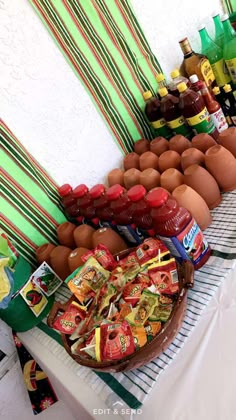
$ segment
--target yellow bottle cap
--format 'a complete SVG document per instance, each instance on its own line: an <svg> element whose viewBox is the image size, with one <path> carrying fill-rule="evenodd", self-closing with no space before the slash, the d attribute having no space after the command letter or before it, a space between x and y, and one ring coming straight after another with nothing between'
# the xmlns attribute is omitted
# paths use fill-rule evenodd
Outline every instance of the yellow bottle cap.
<svg viewBox="0 0 236 420"><path fill-rule="evenodd" d="M230 85L231 84L226 84L226 86L225 84L223 88L226 93L230 92L231 90L232 92L232 89Z"/></svg>
<svg viewBox="0 0 236 420"><path fill-rule="evenodd" d="M216 86L217 87L215 87L212 89L214 94L216 95L220 94L220 88Z"/></svg>
<svg viewBox="0 0 236 420"><path fill-rule="evenodd" d="M156 76L156 79L158 83L163 81L164 79L165 81L165 78L163 74L162 73L158 73Z"/></svg>
<svg viewBox="0 0 236 420"><path fill-rule="evenodd" d="M160 89L159 88L158 92L161 97L163 97L167 95L168 93L167 87L166 89L165 87Z"/></svg>
<svg viewBox="0 0 236 420"><path fill-rule="evenodd" d="M180 73L178 69L174 69L171 73L172 74L170 74L172 79L177 77L181 74Z"/></svg>
<svg viewBox="0 0 236 420"><path fill-rule="evenodd" d="M149 99L153 96L150 90L148 91L143 92L143 98L145 101Z"/></svg>
<svg viewBox="0 0 236 420"><path fill-rule="evenodd" d="M178 87L177 88L180 93L185 92L183 91L187 90L187 86L186 83L182 82L176 86Z"/></svg>

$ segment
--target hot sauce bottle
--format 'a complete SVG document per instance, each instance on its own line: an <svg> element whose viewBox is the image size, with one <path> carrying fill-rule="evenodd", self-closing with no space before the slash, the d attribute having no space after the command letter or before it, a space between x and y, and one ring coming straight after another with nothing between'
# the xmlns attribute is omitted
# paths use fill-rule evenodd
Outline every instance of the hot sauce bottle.
<svg viewBox="0 0 236 420"><path fill-rule="evenodd" d="M93 200L89 193L89 191L88 187L84 184L80 184L73 190L73 194L77 201L77 205L79 209L80 213L80 215L77 219L78 222L88 224L95 228L99 227L99 222L97 218L96 219L96 214L95 209L93 205Z"/></svg>
<svg viewBox="0 0 236 420"><path fill-rule="evenodd" d="M97 184L91 188L89 192L91 197L93 198L93 205L95 209L96 215L98 217L99 221L99 225L102 227L107 227L111 228L117 232L116 226L113 222L114 215L112 210L110 207L110 203L107 196L106 191L106 187L102 184Z"/></svg>
<svg viewBox="0 0 236 420"><path fill-rule="evenodd" d="M152 219L150 213L150 207L145 198L147 192L143 185L136 185L129 189L127 193L128 197L132 203L131 209L133 221L139 230L141 234L146 238L154 235Z"/></svg>
<svg viewBox="0 0 236 420"><path fill-rule="evenodd" d="M76 217L80 216L80 212L76 201L77 201L73 194L73 190L71 186L68 184L64 184L58 188L58 191L61 198L61 202L63 207L65 211L66 216L72 221L75 221Z"/></svg>
<svg viewBox="0 0 236 420"><path fill-rule="evenodd" d="M206 107L217 130L219 134L220 133L229 127L227 123L226 118L219 103L215 100L212 97L209 91L206 86L203 86L201 90L202 96L206 105Z"/></svg>

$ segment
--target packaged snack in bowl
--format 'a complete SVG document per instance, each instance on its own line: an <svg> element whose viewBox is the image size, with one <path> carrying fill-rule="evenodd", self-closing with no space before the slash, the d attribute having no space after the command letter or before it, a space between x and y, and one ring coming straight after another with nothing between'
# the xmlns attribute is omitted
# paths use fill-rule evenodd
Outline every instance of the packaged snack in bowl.
<svg viewBox="0 0 236 420"><path fill-rule="evenodd" d="M161 259L165 256L170 254L168 249L163 242L156 238L147 238L141 245L137 247L135 252L139 263L142 267L144 265L151 260L156 258L158 256L159 259Z"/></svg>
<svg viewBox="0 0 236 420"><path fill-rule="evenodd" d="M104 324L97 328L95 332L96 342L96 357L97 361L119 360L133 353L135 350L134 340L132 334L130 326L125 320L121 323Z"/></svg>
<svg viewBox="0 0 236 420"><path fill-rule="evenodd" d="M134 252L133 252L130 254L125 258L119 261L119 267L121 267L123 271L123 274L126 280L126 282L129 282L133 280L139 272L140 270L140 265L136 256Z"/></svg>
<svg viewBox="0 0 236 420"><path fill-rule="evenodd" d="M66 311L61 315L57 318L53 324L53 328L54 328L63 333L68 334L72 334L75 330L78 325L87 315L87 310L86 306L83 306L74 301L68 306L68 307Z"/></svg>
<svg viewBox="0 0 236 420"><path fill-rule="evenodd" d="M124 288L122 296L124 300L124 301L128 303L134 307L139 301L141 296L142 291L145 286L145 283L144 286L141 282L139 283L128 283Z"/></svg>
<svg viewBox="0 0 236 420"><path fill-rule="evenodd" d="M160 321L147 321L144 326L145 331L147 336L147 340L148 342L152 341L152 340L160 331L162 327L162 325Z"/></svg>
<svg viewBox="0 0 236 420"><path fill-rule="evenodd" d="M177 268L176 263L174 258L172 258L168 261L163 261L159 263L154 263L148 267L148 273L150 278L152 282L157 288L160 293L171 294L176 294L179 290L179 284Z"/></svg>
<svg viewBox="0 0 236 420"><path fill-rule="evenodd" d="M112 320L117 321L124 321L126 316L130 314L132 311L132 306L128 303L120 303L119 305L119 309L121 310L117 311L117 312L115 316Z"/></svg>
<svg viewBox="0 0 236 420"><path fill-rule="evenodd" d="M173 302L172 304L166 305L159 304L154 307L153 311L148 318L149 321L153 321L155 322L157 321L166 322L169 318L172 312L173 308Z"/></svg>
<svg viewBox="0 0 236 420"><path fill-rule="evenodd" d="M134 341L136 351L137 350L143 346L147 343L147 334L145 328L142 326L131 326L131 329Z"/></svg>
<svg viewBox="0 0 236 420"><path fill-rule="evenodd" d="M115 296L117 292L117 290L113 284L111 283L106 283L103 287L101 291L99 296L100 298L100 302L98 302L98 308L99 306L98 312L98 316L100 316L101 315L103 310L108 307L113 296Z"/></svg>
<svg viewBox="0 0 236 420"><path fill-rule="evenodd" d="M151 313L152 313L154 308L158 303L158 295L155 294L146 289L144 289L138 304L126 318L126 319L131 325L142 326L148 318Z"/></svg>
<svg viewBox="0 0 236 420"><path fill-rule="evenodd" d="M81 258L83 262L86 262L92 255L101 265L101 266L107 270L111 271L112 270L116 267L117 263L108 248L102 244L98 244L93 250L89 251L85 254Z"/></svg>

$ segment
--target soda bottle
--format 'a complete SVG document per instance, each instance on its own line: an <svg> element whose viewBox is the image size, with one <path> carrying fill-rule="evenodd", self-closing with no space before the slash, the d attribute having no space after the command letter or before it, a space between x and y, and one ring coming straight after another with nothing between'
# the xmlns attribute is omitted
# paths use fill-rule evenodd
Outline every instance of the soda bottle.
<svg viewBox="0 0 236 420"><path fill-rule="evenodd" d="M131 208L132 203L128 197L126 191L121 185L117 184L107 189L107 195L108 199L110 202L110 208L112 209L114 217L114 222L116 223L116 227L119 233L124 237L127 242L133 246L140 244L144 238L139 236L139 234L136 230L136 226L133 223Z"/></svg>
<svg viewBox="0 0 236 420"><path fill-rule="evenodd" d="M146 194L147 192L143 185L136 185L128 190L127 194L129 199L133 203L131 207L132 217L133 217L133 221L137 227L141 235L145 238L152 236L154 236L153 224L152 219L150 213L150 207L145 199Z"/></svg>
<svg viewBox="0 0 236 420"><path fill-rule="evenodd" d="M217 130L219 134L220 133L226 129L228 128L228 122L227 124L226 118L219 103L215 100L214 100L209 92L205 84L205 86L201 89L202 97L206 105L206 107Z"/></svg>
<svg viewBox="0 0 236 420"><path fill-rule="evenodd" d="M149 192L146 197L147 202L151 208L151 215L155 231L159 238L166 244L173 256L180 260L190 260L193 264L196 270L203 266L210 256L211 250L198 225L191 215L189 211L184 208L179 206L175 198L168 194L163 188L157 187Z"/></svg>
<svg viewBox="0 0 236 420"><path fill-rule="evenodd" d="M187 122L192 129L195 134L202 133L206 133L210 135L214 138L218 138L218 132L208 112L203 99L198 93L188 88L185 83L181 83L177 86L180 93L179 104L180 109Z"/></svg>
<svg viewBox="0 0 236 420"><path fill-rule="evenodd" d="M225 94L225 98L226 102L229 106L228 112L232 122L232 125L236 126L236 101L230 85L228 84L227 84L223 87Z"/></svg>
<svg viewBox="0 0 236 420"><path fill-rule="evenodd" d="M189 80L185 77L180 75L180 73L178 69L174 69L171 73L171 76L172 80L169 84L168 87L169 93L177 97L179 97L179 92L177 88L177 85L182 82L185 82L188 87L190 87L190 85Z"/></svg>
<svg viewBox="0 0 236 420"><path fill-rule="evenodd" d="M216 82L220 87L229 82L230 81L230 77L224 62L223 55L223 50L211 39L206 30L205 25L201 25L199 29L199 33L201 40L201 53L207 56L211 65L213 72L215 76Z"/></svg>
<svg viewBox="0 0 236 420"><path fill-rule="evenodd" d="M215 87L213 88L213 92L214 94L216 99L219 103L220 104L224 114L227 122L229 126L231 126L233 125L229 112L230 107L229 104L226 104L225 99L225 97L221 91L219 87ZM229 86L231 85L226 85Z"/></svg>
<svg viewBox="0 0 236 420"><path fill-rule="evenodd" d="M93 205L93 200L89 193L89 191L88 187L84 184L80 184L73 190L73 194L77 201L77 205L79 209L80 215L77 219L78 222L88 224L95 228L99 227L98 219L96 218L96 214L95 209Z"/></svg>
<svg viewBox="0 0 236 420"><path fill-rule="evenodd" d="M186 137L190 138L193 134L190 128L187 124L179 108L179 99L175 96L171 94L168 94L168 90L165 88L163 88L158 91L161 98L161 103L160 108L161 112L167 123L168 127L172 130L174 134L181 134Z"/></svg>
<svg viewBox="0 0 236 420"><path fill-rule="evenodd" d="M218 12L214 12L212 15L213 21L214 21L215 33L214 41L219 47L223 49L224 43L224 31L223 26L221 21L220 16Z"/></svg>
<svg viewBox="0 0 236 420"><path fill-rule="evenodd" d="M172 137L172 134L170 130L166 124L165 120L161 114L160 109L160 102L158 98L152 96L152 95L151 91L147 91L143 93L143 97L146 103L145 109L145 113L152 127L154 128L156 136L160 136L164 137L168 139Z"/></svg>
<svg viewBox="0 0 236 420"><path fill-rule="evenodd" d="M61 198L61 202L63 207L65 211L65 213L69 220L73 221L74 222L76 218L80 215L80 212L77 204L76 199L73 194L73 190L71 186L68 184L64 184L58 188L58 191Z"/></svg>
<svg viewBox="0 0 236 420"><path fill-rule="evenodd" d="M90 195L93 199L93 205L95 209L96 215L99 220L99 225L102 227L107 227L111 228L117 232L116 226L113 222L114 215L112 210L110 207L110 203L107 196L106 191L106 187L102 184L97 184L91 188L89 192L90 192Z"/></svg>
<svg viewBox="0 0 236 420"><path fill-rule="evenodd" d="M224 41L223 56L229 72L230 76L232 80L233 84L236 84L236 34L230 22L229 17L226 13L221 19L223 24L224 32Z"/></svg>

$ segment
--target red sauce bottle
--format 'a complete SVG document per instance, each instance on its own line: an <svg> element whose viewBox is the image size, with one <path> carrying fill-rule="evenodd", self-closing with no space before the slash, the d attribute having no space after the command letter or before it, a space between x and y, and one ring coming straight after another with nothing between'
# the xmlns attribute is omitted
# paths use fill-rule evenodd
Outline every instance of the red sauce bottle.
<svg viewBox="0 0 236 420"><path fill-rule="evenodd" d="M64 184L58 188L58 191L61 198L61 202L64 208L66 214L69 219L74 221L74 219L80 215L80 212L77 204L76 199L74 196L72 187L68 184Z"/></svg>
<svg viewBox="0 0 236 420"><path fill-rule="evenodd" d="M147 194L146 199L151 208L151 214L155 231L159 238L166 244L173 256L180 260L190 260L193 264L195 269L198 269L206 263L211 254L211 250L198 225L191 215L189 211L184 208L179 206L175 198L171 196L162 188L155 188Z"/></svg>
<svg viewBox="0 0 236 420"><path fill-rule="evenodd" d="M165 120L162 115L160 109L160 102L158 98L157 97L153 97L151 91L147 91L143 93L143 97L146 103L145 109L144 111L146 115L148 120L153 128L156 136L161 136L165 138L169 139L172 137L172 133L170 129L168 127Z"/></svg>
<svg viewBox="0 0 236 420"><path fill-rule="evenodd" d="M90 192L90 195L93 199L93 205L95 209L97 218L99 219L99 225L102 227L109 227L116 231L117 232L116 226L113 221L114 216L113 213L112 209L110 207L110 203L107 196L106 191L106 187L102 184L97 184L91 188L89 192Z"/></svg>
<svg viewBox="0 0 236 420"><path fill-rule="evenodd" d="M204 85L201 90L201 93L205 103L208 111L215 126L218 132L218 134L227 129L228 128L228 124L226 120L226 118L219 103L214 99L212 97L204 82Z"/></svg>
<svg viewBox="0 0 236 420"><path fill-rule="evenodd" d="M79 209L80 213L80 215L77 219L78 222L88 224L96 228L99 227L99 222L97 218L96 219L96 214L95 209L93 205L93 200L89 193L89 191L88 187L84 184L80 184L73 190L73 194L77 201L77 205Z"/></svg>
<svg viewBox="0 0 236 420"><path fill-rule="evenodd" d="M141 185L137 185L129 189L127 193L128 197L132 203L131 209L133 221L139 230L141 235L146 238L155 235L153 228L153 224L152 219L150 213L150 207L145 198L147 192L145 188Z"/></svg>

